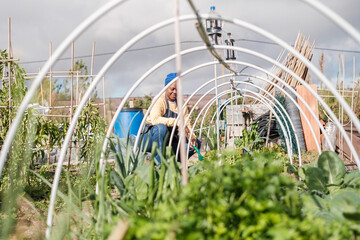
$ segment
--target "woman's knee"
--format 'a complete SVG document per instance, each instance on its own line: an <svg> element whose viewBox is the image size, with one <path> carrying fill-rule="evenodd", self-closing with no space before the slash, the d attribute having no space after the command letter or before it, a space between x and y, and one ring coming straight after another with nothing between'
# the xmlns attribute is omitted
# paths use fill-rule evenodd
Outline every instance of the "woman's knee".
<svg viewBox="0 0 360 240"><path fill-rule="evenodd" d="M168 133L168 129L166 125L162 124L158 124L158 125L153 126L153 131L155 131L159 136L166 137L164 136Z"/></svg>

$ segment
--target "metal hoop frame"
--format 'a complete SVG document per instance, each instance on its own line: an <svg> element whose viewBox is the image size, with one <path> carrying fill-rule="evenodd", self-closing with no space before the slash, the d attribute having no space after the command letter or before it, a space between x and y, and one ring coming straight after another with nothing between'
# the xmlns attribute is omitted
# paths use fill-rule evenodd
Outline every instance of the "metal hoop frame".
<svg viewBox="0 0 360 240"><path fill-rule="evenodd" d="M47 72L50 68L75 39L92 24L111 10L127 0L115 0L108 3L91 15L82 23L65 39L54 53L52 57L47 61L25 96L20 106L6 137L0 156L0 177L1 177L4 165L13 140L24 113L28 105ZM238 26L241 26L258 33L277 43L283 47L304 63L326 86L332 93L343 107L358 131L360 132L360 122L344 99L337 92L331 84L322 73L307 60L283 41L272 34L264 30L246 22L235 19L230 19L222 18L224 21L233 23ZM316 0L302 0L323 14L343 29L360 44L360 36L359 32L338 15L334 12ZM49 236L52 223L52 215L54 203L56 196L58 182L61 171L61 167L58 163L51 195L51 202L49 206L49 211L47 223L48 227L46 234L47 238ZM131 44L128 42L104 66L98 75L100 79L117 58L122 55L121 51ZM358 166L360 165L359 158L355 150L343 128L339 127L339 129L343 135L345 140L348 144ZM340 122L324 102L320 99L318 99L335 123L339 126ZM66 135L71 136L76 124L77 118L74 118ZM81 103L84 105L91 92L95 88L89 89L83 96ZM304 83L302 84L316 97L316 93ZM80 106L75 113L78 117L84 106ZM62 152L69 142L63 142ZM208 18L208 15L202 15L202 18ZM159 24L153 26L154 31ZM229 47L228 49L232 49L236 50L236 48ZM181 16L180 21L185 20ZM195 17L189 17L189 19L195 19ZM174 19L169 21L173 23Z"/></svg>

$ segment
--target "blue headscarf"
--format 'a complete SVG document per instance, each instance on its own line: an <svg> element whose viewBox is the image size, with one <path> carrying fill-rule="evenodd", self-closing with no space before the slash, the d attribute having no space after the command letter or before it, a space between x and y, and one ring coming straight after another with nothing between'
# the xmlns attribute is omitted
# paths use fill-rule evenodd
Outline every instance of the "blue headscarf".
<svg viewBox="0 0 360 240"><path fill-rule="evenodd" d="M177 77L177 73L169 73L166 78L165 81L165 86L172 80Z"/></svg>

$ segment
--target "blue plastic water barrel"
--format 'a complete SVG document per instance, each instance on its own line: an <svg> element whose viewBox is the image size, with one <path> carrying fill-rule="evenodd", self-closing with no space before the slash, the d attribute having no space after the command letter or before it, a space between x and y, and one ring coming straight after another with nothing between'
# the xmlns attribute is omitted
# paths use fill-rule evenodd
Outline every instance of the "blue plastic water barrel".
<svg viewBox="0 0 360 240"><path fill-rule="evenodd" d="M144 116L142 109L143 108L123 108L121 112L119 114L116 122L114 128L114 133L120 138L124 138L131 135L132 134L137 135L138 130L140 126Z"/></svg>

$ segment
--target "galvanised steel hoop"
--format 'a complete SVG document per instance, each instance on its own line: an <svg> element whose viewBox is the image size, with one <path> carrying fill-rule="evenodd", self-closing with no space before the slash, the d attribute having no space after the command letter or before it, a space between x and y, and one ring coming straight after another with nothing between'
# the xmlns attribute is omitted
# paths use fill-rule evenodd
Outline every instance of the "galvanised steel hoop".
<svg viewBox="0 0 360 240"><path fill-rule="evenodd" d="M296 55L296 52L293 54ZM300 55L300 57L301 57L301 56ZM311 90L311 89L310 88L310 90ZM335 95L336 95L336 94L335 93ZM345 136L345 138L346 138L346 137Z"/></svg>
<svg viewBox="0 0 360 240"><path fill-rule="evenodd" d="M331 110L321 98L316 94L314 94L314 92L308 85L305 81L288 69L286 68L281 64L268 57L256 52L246 49L235 47L214 46L215 48L222 49L232 49L236 51L239 51L254 55L255 56L259 57L268 61L281 68L285 71L291 75L304 85L317 99L324 107L326 111L328 111L330 115L331 116L336 118L332 111ZM356 153L354 148L351 144L351 142L349 138L345 135L345 131L342 127L339 121L335 121L335 123L338 127L344 136L345 141L350 145L350 149L355 157L357 163L358 165L359 161L357 153ZM158 94L152 101L156 101L159 96ZM141 124L140 128L141 130L143 126ZM149 110L152 107L150 106Z"/></svg>
<svg viewBox="0 0 360 240"><path fill-rule="evenodd" d="M286 111L283 107L282 105L279 105L287 117L288 120L289 118L289 123L290 123L292 128L294 129L293 123L292 122ZM223 105L222 107L221 105L219 112L221 113L224 109L226 107L226 103L228 103L229 102L231 98L229 99L227 99ZM298 147L299 147L299 143L298 138L295 132L295 139L297 146ZM215 114L211 117L210 126L213 121L214 121L215 115ZM288 122L285 122L287 130L290 132L289 127L287 123ZM289 135L290 139L290 142L292 142L292 137L293 136ZM209 136L210 127L208 130L207 136ZM242 74L241 75L242 76L248 76L250 75ZM226 77L226 75L223 75L219 77L223 77L222 78ZM239 81L235 81L237 82L243 83L245 82ZM207 110L203 117L203 118L206 116ZM189 113L189 118L187 119L190 119L191 113ZM201 137L201 131L199 137L200 139ZM233 74L227 74L231 76ZM197 105L198 103L196 102L195 104ZM300 154L300 159L301 157L301 152ZM193 110L195 106L196 105L194 105ZM286 119L283 117L282 115L283 119ZM237 75L237 76L241 76L239 75ZM289 153L292 154L292 152ZM195 129L194 130L195 132Z"/></svg>
<svg viewBox="0 0 360 240"><path fill-rule="evenodd" d="M304 105L310 113L317 123L319 127L324 134L324 139L326 139L332 151L335 151L330 143L328 135L324 129L322 125L318 120L315 114L308 104L304 100L293 88L289 87L289 85L281 79L272 73L267 71L267 70L260 68L257 66L242 62L234 61L228 61L230 62L234 64L234 63L257 69L276 79L276 80L280 82L295 95L298 99L302 101ZM285 91L279 86L273 82L267 79L258 76L254 76L250 75L249 76L266 82L272 85L278 89L286 95L297 107L297 108L304 117L304 119L308 122L306 123L310 126L308 119L303 111L298 104L296 100L293 99L290 95L290 94ZM312 127L311 130L313 137L315 137L315 132L314 134ZM201 134L201 128L200 130L200 136ZM230 75L233 76L233 74ZM205 114L206 115L207 111Z"/></svg>
<svg viewBox="0 0 360 240"><path fill-rule="evenodd" d="M280 41L282 40L277 39L277 38L270 34L267 34L267 32L263 31L262 32L261 34L265 35L264 34L263 32L265 32L265 33L267 36L270 35L270 37L275 38L275 40L279 40L282 44L286 46L286 43L282 42ZM297 53L295 52L292 53L295 55L297 55ZM255 27L252 25L250 25L250 27ZM347 138L346 134L345 136L345 140ZM301 56L298 56L298 58L301 58ZM291 49L287 49L290 51L291 51ZM337 95L335 92L334 95ZM331 86L330 89L332 89ZM311 88L310 91L312 91ZM249 25L248 23L247 25ZM257 29L256 31L258 31ZM70 128L69 130L71 130ZM356 155L355 153L354 155ZM205 16L206 18L206 15ZM306 62L305 63L306 65ZM357 162L358 164L358 161Z"/></svg>
<svg viewBox="0 0 360 240"><path fill-rule="evenodd" d="M274 96L273 96L267 91L263 91L268 95L276 101L281 108L285 114L291 125L292 129L294 129L294 126L287 112ZM290 95L287 95L291 101L295 104L301 113L302 113L305 120L310 127L311 125L309 121L309 120L295 100L292 98L290 98ZM321 148L319 143L312 128L310 128L318 150L319 154L321 153ZM299 144L298 136L297 136L296 132L294 132L297 148L300 149ZM259 76L257 76L247 75L250 76L253 78L261 80L266 80L268 79L264 79ZM283 89L277 86L282 93L286 93L287 92ZM255 87L261 90L263 90L263 89L258 87L258 86L252 84L251 86ZM301 151L299 151L299 161L301 161ZM318 122L319 126L321 125L320 121L317 120L319 119L314 119ZM241 84L249 84L250 86L250 83L245 82ZM215 115L214 115L211 120L211 124L213 120ZM201 134L200 132L200 136L201 138ZM207 114L203 115L206 116L206 115Z"/></svg>
<svg viewBox="0 0 360 240"><path fill-rule="evenodd" d="M271 62L281 68L288 73L296 78L297 80L301 81L306 84L301 78L285 67L281 64L259 53L245 49L240 48L236 47L231 47L237 51L240 51L248 53L259 57ZM162 93L166 91L166 86L158 95L154 97L153 102L155 102ZM139 137L140 132L143 128L144 123L143 121L139 129L138 135ZM225 49L227 49L227 47L220 46L216 46L216 48ZM292 88L288 88L296 95L299 96ZM137 137L135 142L135 146L137 146L138 142L138 137ZM320 123L320 128L325 132L323 129L322 125ZM279 78L270 73L270 75L271 75L278 79ZM320 97L315 95L315 97L319 100ZM232 62L236 63L236 61L228 61L229 63ZM144 118L145 119L146 119L148 112L147 112ZM153 105L150 105L149 110L151 110L152 106ZM117 113L117 115L120 111L119 107ZM115 121L115 117L114 115L113 121ZM280 79L279 81L284 82L284 81ZM307 106L308 110L309 109L311 107ZM176 78L172 81L175 82ZM316 119L315 115L312 116ZM307 105L305 101L304 103L306 105ZM110 129L110 127L108 131L112 130ZM125 101L128 99L124 99ZM327 104L325 103L323 102L323 104ZM312 112L312 110L309 111Z"/></svg>
<svg viewBox="0 0 360 240"><path fill-rule="evenodd" d="M288 84L278 77L272 73L264 69L254 65L247 63L236 61L226 61L226 62L234 64L242 65L246 65L246 67L250 67L259 70L276 79L281 83L294 94L297 98L303 102L305 106L311 114L313 118L317 121L322 133L323 131L328 142L331 147L332 152L333 150L332 145L330 144L328 136L322 125L318 120L315 114L308 104L304 100L294 89L288 86ZM290 100L294 103L303 115L309 126L310 126L310 124L305 114L294 99L287 93L285 91L281 91L285 93L284 94L288 96ZM189 97L184 105L188 104L188 103L193 96L203 88L210 82L215 80L210 80L194 91L190 97ZM213 64L214 63L210 62L200 65L199 65L185 72L184 74L188 73L202 67L209 66ZM259 79L269 83L270 84L274 85L276 88L281 89L278 85L266 79L259 77ZM171 141L173 137L174 133L174 128L171 134L169 146L171 146ZM311 127L311 131L313 135L314 137L315 135L313 131ZM230 75L224 75L221 77L225 77ZM177 119L175 123L176 124L177 123ZM201 129L200 131L200 136L201 134ZM233 76L232 74L229 76Z"/></svg>
<svg viewBox="0 0 360 240"><path fill-rule="evenodd" d="M234 48L235 50L240 51L251 53L255 54L253 55L258 55L264 57L262 58L267 58L267 57L261 54L245 49L238 48ZM108 138L106 138L104 142L102 156L100 163L102 164L100 169L103 171L103 153L105 152L107 143L108 142ZM301 81L300 77L299 77L290 71L283 67L284 71L290 72L288 73L295 76L294 77ZM110 125L108 133L110 137L111 132L110 132L113 127L114 124L116 119L114 121L114 118L112 122ZM131 89L128 93L126 98L124 98L122 104L124 105L126 101L132 92L131 93ZM268 58L269 61L277 65L281 68L282 67L281 64L277 64L275 61L270 58ZM138 81L133 87L132 89L135 89L136 85L140 84L140 81ZM120 105L117 111L118 112L120 112L123 106ZM345 135L344 139L349 142L350 140L345 138L347 137ZM222 46L216 46L216 48L218 48L222 49ZM202 48L204 49L206 47L199 47L196 49L200 49ZM356 160L357 155L353 153L353 154ZM186 52L191 52L189 51L183 51L182 54ZM58 184L59 183L54 181L54 184ZM224 47L225 49L231 47ZM319 98L319 97L315 95L315 97ZM60 174L61 172L61 167L60 169ZM318 98L319 102L321 99L319 100ZM325 107L324 107L325 109L327 108ZM77 109L80 110L80 108ZM95 81L94 79L94 81L93 84Z"/></svg>
<svg viewBox="0 0 360 240"><path fill-rule="evenodd" d="M257 100L267 106L269 110L273 112L274 116L276 117L279 122L281 128L284 133L285 138L288 149L292 148L291 147L288 141L287 132L286 132L282 122L281 122L279 117L277 113L274 110L267 102L260 98L264 96L259 97L245 94L242 95ZM217 101L216 97L215 97L211 99L202 109L196 119L195 122L197 122L201 114L204 110L209 108L215 101ZM227 90L220 93L219 96L220 97L229 93L236 91L237 90L230 89L232 90ZM291 164L292 162L292 156L288 153L290 160ZM192 129L190 134L193 134L194 130L195 129ZM258 93L254 94L255 93L255 91L251 93L255 95ZM233 98L239 97L237 96L233 96Z"/></svg>
<svg viewBox="0 0 360 240"><path fill-rule="evenodd" d="M289 97L290 100L293 101L303 115L309 126L311 126L310 121L309 123L308 119L305 114L294 99L291 98L289 94L276 84L266 79L260 77L252 76L273 85ZM188 99L184 105L186 105L189 101L194 95L208 84L215 80L213 79L204 84L193 92L193 93ZM315 115L311 108L307 106L308 109L314 118L318 123L319 127L321 128L323 132L325 132L322 125L318 120ZM297 94L299 99L305 103L306 103L300 95L290 87L289 88ZM222 75L221 78L227 77L229 76L233 76L233 74L228 74L226 75ZM236 62L242 65L252 66L249 64L244 64L241 62ZM170 137L170 141L171 141L174 133L174 128ZM316 138L312 128L311 127L311 131L312 133L314 138L316 139ZM262 90L263 90L260 86L254 86ZM276 78L278 78L278 77L272 74L269 74ZM193 111L189 112L189 116L191 115ZM196 105L202 98L195 103L195 105ZM284 84L286 85L284 86L288 88L288 84ZM318 147L319 153L320 151L321 153L320 147ZM282 82L284 80L278 79ZM317 140L316 141L318 146L319 146ZM201 66L206 66L206 64L205 64ZM175 123L176 125L177 121L176 119ZM171 146L171 142L169 144L169 146ZM200 134L201 136L201 132L200 130ZM211 63L208 64L211 65Z"/></svg>
<svg viewBox="0 0 360 240"><path fill-rule="evenodd" d="M136 36L121 48L109 59L89 86L75 112L66 135L62 145L57 167L56 170L51 193L47 222L48 226L46 235L49 235L52 222L53 214L53 209L55 204L58 185L62 169L62 163L66 155L66 151L78 119L90 95L95 88L97 84L101 79L106 72L124 52L137 42L149 34L157 30L158 28L166 26L174 22L174 19L170 19L153 26L142 32ZM108 132L109 135L106 136L103 146L105 146L101 154L100 165L102 167L103 165L104 153L106 150L107 143L110 136L111 132ZM136 87L135 83L132 88L132 92L131 89L126 96L129 96ZM115 124L115 121L112 121L110 125L112 130ZM100 168L100 170L103 174L104 169ZM96 192L98 192L98 184L96 187ZM126 100L121 103L125 104ZM188 17L188 21L192 18ZM143 81L138 81L138 84ZM175 57L177 55L172 55Z"/></svg>
<svg viewBox="0 0 360 240"><path fill-rule="evenodd" d="M350 114L348 113L350 116L351 114L350 112ZM310 89L309 89L310 91L312 90ZM335 93L335 95L336 95L336 94ZM346 104L346 103L345 102L345 104ZM345 108L346 108L346 107L345 106Z"/></svg>
<svg viewBox="0 0 360 240"><path fill-rule="evenodd" d="M284 131L287 146L290 151L288 153L291 163L292 163L292 146L293 145L289 144L289 138L288 133L290 132L289 127L286 121L285 122L287 129L286 134ZM281 115L283 119L285 119L284 116L277 106L275 104L275 108L278 110ZM205 109L209 109L212 104L213 103L210 104L206 104L204 108ZM227 83L223 83L219 85L219 87L227 85L228 85L232 84L228 82ZM206 93L202 96L206 96L207 95L215 89L213 88ZM262 96L257 98L261 99L265 101L264 98L270 101L269 99L264 96ZM201 100L199 98L199 101L197 101L192 109L193 110ZM235 81L235 82L244 84L246 82L239 81ZM189 117L186 119L186 123L189 120L191 113L189 113ZM176 153L176 157L178 154L179 145L178 145ZM277 102L282 108L284 110L283 108L280 104L275 97L274 98ZM187 155L189 151L189 146L188 144ZM198 117L201 115L202 111L201 110ZM193 133L194 129L192 129L191 134ZM283 127L282 130L285 130L285 127ZM225 91L228 93L229 90ZM204 120L204 117L207 115L204 115L203 118ZM225 95L221 93L222 96ZM210 99L209 103L212 101ZM216 97L215 95L215 99L216 101ZM198 120L194 121L197 122L197 121Z"/></svg>
<svg viewBox="0 0 360 240"><path fill-rule="evenodd" d="M14 127L9 129L8 135L4 143L4 147L2 153L1 152L0 165L0 171L1 169L0 176L1 176L2 171L6 156L9 149L19 123L20 123L23 112L24 113L26 105L27 105L25 100L25 102L23 101L21 106L25 106L23 108L19 108L19 111L15 119L19 119L15 122ZM346 112L347 112L351 119L355 118L354 117L354 114L352 114L348 105L340 98L338 98L344 107ZM360 130L360 124L355 119L354 124L358 130L359 132ZM29 90L27 95L26 96L32 95ZM40 82L42 80L43 76L42 77L39 75ZM49 70L45 68L44 68L43 68L45 72ZM57 58L54 54L54 60L58 59ZM332 93L336 96L339 97L336 93ZM332 88L328 86L328 87L332 92ZM344 134L345 138L347 138L347 134ZM359 165L358 157L357 160L357 164ZM29 102L30 100L32 98L29 98ZM15 129L11 131L10 132L11 129ZM119 1L115 1L113 2L117 2ZM341 23L340 26L342 26ZM360 42L359 39L358 42ZM91 17L93 16L92 14ZM74 36L73 39L75 38ZM39 85L38 83L37 86Z"/></svg>
<svg viewBox="0 0 360 240"><path fill-rule="evenodd" d="M265 91L270 97L274 99L274 100L280 107L284 112L289 120L290 124L291 124L293 129L294 129L294 127L290 118L286 111L283 107L274 96L272 96L269 92ZM319 143L316 138L315 135L314 131L311 129L314 139L318 149L320 155L321 151ZM239 81L234 81L239 84L240 83L249 85L258 88L258 89L262 90L262 88L258 86L254 85L250 83ZM200 130L202 129L203 121L210 107L208 107L205 112L203 116L201 126L200 125ZM294 99L290 98L298 107L301 112L303 113L302 109L299 107ZM301 160L301 152L299 152L299 163L300 167L302 163ZM299 146L298 137L295 135L297 146L300 150ZM231 76L233 74L226 74L228 75L219 76L219 78L222 78L227 76ZM279 87L280 91L287 94L285 90ZM200 98L199 101L195 103L193 109L197 106L196 105L200 102ZM310 126L308 119L304 114L305 119ZM189 116L186 120L187 122L190 117L191 113L190 111ZM286 121L285 122L289 132L289 128ZM278 111L281 113L283 119L285 119L281 112L282 111ZM228 85L231 83L226 83L222 85ZM265 80L260 77L257 79L263 80ZM318 121L319 126L322 126L320 122ZM199 136L200 138L201 136L201 130ZM213 119L215 115L214 115L211 121L211 123ZM292 152L289 153L292 154Z"/></svg>
<svg viewBox="0 0 360 240"><path fill-rule="evenodd" d="M140 134L144 126L146 117L147 117L152 108L154 104L161 95L171 84L177 80L177 78L175 78L166 86L158 94L153 100L144 117L139 128L137 136L135 141L134 148L134 152L137 148L139 139L141 134ZM189 73L191 69L187 71L182 74L185 75ZM210 89L209 93L211 91ZM187 121L189 119L188 117ZM205 93L204 96L206 95ZM190 116L191 112L189 115ZM219 86L221 86L220 84ZM185 107L185 104L184 105Z"/></svg>
<svg viewBox="0 0 360 240"><path fill-rule="evenodd" d="M286 111L282 105L278 103L278 107L279 105L280 107L285 114L290 123L293 129L293 124ZM229 98L228 100L227 98L220 111L221 112L222 112L230 101L232 101L232 98ZM299 143L297 135L294 132L295 136L295 139L297 147L299 148ZM215 113L210 120L210 127L213 122L215 117ZM301 151L299 151L299 166L301 166ZM319 151L321 152L320 148L319 150L319 145L316 139L315 140L318 150ZM285 122L288 132L289 130L289 128L287 122ZM208 129L207 136L209 136L210 128L209 126ZM290 134L289 136L290 138L290 142L292 142L292 138ZM282 118L285 119L283 115L282 114ZM237 97L240 95L234 95ZM200 134L199 137L201 137ZM273 95L268 95L271 96ZM268 100L267 97L266 99ZM206 116L205 114L204 116Z"/></svg>
<svg viewBox="0 0 360 240"><path fill-rule="evenodd" d="M261 98L265 101L268 101L271 108L271 104L273 104L274 108L276 108L279 112L282 118L283 119L285 120L285 118L282 112L280 111L279 111L279 107L284 112L287 117L289 121L293 128L293 126L292 122L289 118L289 116L287 113L285 109L281 104L275 97L270 94L267 94L278 104L276 105L275 103L264 96L260 94L250 90L246 89L243 89L246 91L257 96L257 97ZM319 154L320 153L321 153L320 145L316 138L315 141L315 142L317 146ZM302 166L302 163L301 154L299 154L299 166ZM296 143L299 150L299 142L297 136L296 137ZM291 139L291 134L289 131L288 135L288 139L290 136L290 141ZM286 121L285 121L285 125L288 126ZM237 95L234 96L238 97ZM291 144L290 144L291 146L293 145ZM292 158L289 159L292 160ZM245 95L248 96L250 95ZM289 142L291 143L293 142ZM292 152L291 153L292 155Z"/></svg>
<svg viewBox="0 0 360 240"><path fill-rule="evenodd" d="M304 80L297 76L294 76L319 102L334 120L335 125L336 124L348 145L353 155L356 162L357 166L360 166L360 164L359 157L354 148L349 138L344 129L335 115L325 102L323 100ZM353 118L355 114L349 108L346 110L352 112L349 116L352 120L358 122L356 123L360 123L360 120L355 117L356 118ZM336 97L340 103L345 101L336 91L332 93L338 96ZM288 70L289 69L284 69L281 64L276 63L278 62L273 62L275 65L281 68L285 71L291 74ZM322 79L319 80L324 80L327 82L324 84L330 84L328 80L323 78L327 78L326 77L318 75ZM266 60L267 60L271 62L273 61L265 56L261 56ZM229 47L229 49L233 49L237 51L238 47ZM213 46L216 48L222 49L222 47L218 46ZM348 107L349 107L347 103L345 103L344 108ZM315 69L317 72L313 72L317 75L318 70L316 69ZM310 66L313 68L315 67L308 65L308 66L310 70ZM254 55L258 55L258 53L254 53ZM332 86L330 87L334 90Z"/></svg>
<svg viewBox="0 0 360 240"><path fill-rule="evenodd" d="M240 95L236 95L236 93L234 96L228 99L226 99L226 100L223 104L223 105L220 110L220 114L223 111L229 102L234 100L235 99L241 98L244 96ZM302 166L301 156L301 152L299 152L299 166ZM204 127L203 129L208 129L207 137L208 135L209 137L209 133L211 126L211 125L207 126L209 127ZM210 124L213 122L215 117L215 114L214 114L210 122ZM194 129L194 132L202 130L201 129L201 128L197 129ZM298 142L297 140L297 144L298 146ZM291 121L288 122L292 123ZM210 108L206 109L209 110L209 109ZM205 114L206 116L206 113Z"/></svg>
<svg viewBox="0 0 360 240"><path fill-rule="evenodd" d="M277 88L283 93L287 96L288 96L291 101L295 104L297 108L303 116L308 125L311 126L309 120L303 111L298 104L297 101L292 98L291 97L286 91L277 85L267 79L265 79L259 76L247 75L253 78L268 82L273 85ZM321 152L321 150L319 142L317 140L315 133L311 127L310 129L318 149L319 155ZM246 82L238 82L238 84L248 84L253 87L260 89L258 90L263 90L263 89L256 85L250 84ZM315 120L318 124L320 128L324 128L320 122L316 117ZM296 138L298 150L299 148L300 150L299 145L298 138L296 132L294 132ZM286 111L282 108L288 119L291 120L289 116ZM268 95L273 98L273 97L269 92L265 91L264 92ZM289 121L293 129L294 129L294 127L292 121ZM328 136L326 132L325 131L324 138L328 138ZM299 155L301 161L301 151L299 151L300 157ZM206 116L207 112L206 110L204 117ZM200 130L199 136L201 136L201 132ZM332 145L331 147L332 152L333 150ZM213 117L211 121L212 122L214 117ZM330 144L329 140L328 143ZM312 115L315 116L315 114ZM228 74L231 75L233 74ZM224 74L223 77L225 76ZM303 98L298 98L301 99Z"/></svg>

